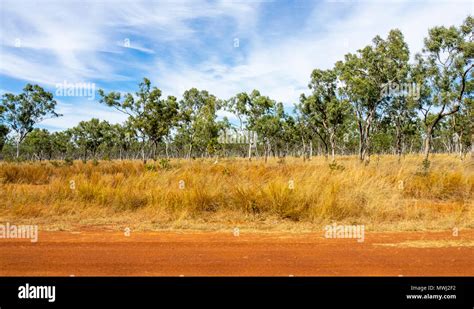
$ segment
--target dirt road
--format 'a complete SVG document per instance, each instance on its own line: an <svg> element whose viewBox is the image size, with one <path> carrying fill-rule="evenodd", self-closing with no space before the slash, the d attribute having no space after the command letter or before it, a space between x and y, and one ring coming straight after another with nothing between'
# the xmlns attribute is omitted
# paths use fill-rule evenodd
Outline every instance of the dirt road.
<svg viewBox="0 0 474 309"><path fill-rule="evenodd" d="M40 232L38 242L33 243L25 239L0 239L0 276L453 276L474 276L474 230L460 232L456 238L451 232L424 232L366 233L364 242L359 243L356 239L325 239L322 234L297 234L251 233L241 232L238 237L229 232L132 232L129 237L120 232L94 231L70 232Z"/></svg>

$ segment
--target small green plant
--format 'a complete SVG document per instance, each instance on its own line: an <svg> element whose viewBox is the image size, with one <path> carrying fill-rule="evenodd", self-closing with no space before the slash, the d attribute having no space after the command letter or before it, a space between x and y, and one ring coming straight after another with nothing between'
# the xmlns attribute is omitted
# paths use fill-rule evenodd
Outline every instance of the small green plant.
<svg viewBox="0 0 474 309"><path fill-rule="evenodd" d="M97 159L93 159L92 163L94 166L98 166L99 165L99 161Z"/></svg>
<svg viewBox="0 0 474 309"><path fill-rule="evenodd" d="M428 159L424 159L426 160L423 160L422 164L423 170L428 171L430 167L430 161Z"/></svg>
<svg viewBox="0 0 474 309"><path fill-rule="evenodd" d="M67 166L72 166L73 164L73 159L70 157L66 157L64 160L64 164Z"/></svg>
<svg viewBox="0 0 474 309"><path fill-rule="evenodd" d="M61 166L59 162L57 161L50 161L50 164L55 167L60 167Z"/></svg>
<svg viewBox="0 0 474 309"><path fill-rule="evenodd" d="M342 171L346 168L343 165L339 164L335 161L334 161L329 164L329 168L333 171Z"/></svg>
<svg viewBox="0 0 474 309"><path fill-rule="evenodd" d="M230 170L226 167L225 166L222 172L224 175L228 176L232 175L231 174Z"/></svg>
<svg viewBox="0 0 474 309"><path fill-rule="evenodd" d="M171 168L170 160L164 158L160 160L159 163L161 169L165 169L166 170Z"/></svg>
<svg viewBox="0 0 474 309"><path fill-rule="evenodd" d="M428 159L424 159L421 166L421 174L423 175L427 175L429 172L430 167L431 163Z"/></svg>
<svg viewBox="0 0 474 309"><path fill-rule="evenodd" d="M157 169L155 165L153 164L147 163L149 164L145 164L145 169L150 172L156 171Z"/></svg>

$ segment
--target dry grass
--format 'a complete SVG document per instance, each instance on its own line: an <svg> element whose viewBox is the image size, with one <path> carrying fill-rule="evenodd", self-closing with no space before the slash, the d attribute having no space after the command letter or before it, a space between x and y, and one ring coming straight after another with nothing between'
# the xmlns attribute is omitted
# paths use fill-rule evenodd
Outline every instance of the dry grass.
<svg viewBox="0 0 474 309"><path fill-rule="evenodd" d="M341 170L331 169L327 160L315 157L310 163L298 158L289 158L283 163L272 159L266 164L258 159L251 162L241 159L226 159L214 164L213 160L172 160L170 168L162 169L158 164L145 166L139 161L102 161L98 164L75 162L73 166L49 163L0 163L0 221L37 223L49 229L65 229L99 225L114 228L130 227L136 229L222 229L237 226L249 229L311 231L329 223L365 224L367 230L408 230L466 228L474 228L473 204L474 168L472 161L466 163L446 154L433 157L430 173L420 173L422 157L408 156L398 163L396 157L386 156L376 158L367 166L360 164L356 157L340 157L337 162L345 168ZM74 181L76 189L71 189L69 181ZM184 189L180 188L179 181L184 180Z"/></svg>
<svg viewBox="0 0 474 309"><path fill-rule="evenodd" d="M474 247L474 241L470 240L418 240L414 241L407 241L398 243L382 244L374 244L387 247L410 248L442 248L457 247L455 248L464 247Z"/></svg>

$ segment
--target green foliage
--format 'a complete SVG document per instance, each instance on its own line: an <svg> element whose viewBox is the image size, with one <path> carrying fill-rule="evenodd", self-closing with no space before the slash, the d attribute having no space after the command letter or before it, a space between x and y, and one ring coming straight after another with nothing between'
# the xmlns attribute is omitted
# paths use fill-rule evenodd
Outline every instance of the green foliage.
<svg viewBox="0 0 474 309"><path fill-rule="evenodd" d="M330 165L328 165L331 171L341 171L345 170L345 167L343 165L339 164L335 161L332 162L328 164Z"/></svg>
<svg viewBox="0 0 474 309"><path fill-rule="evenodd" d="M30 132L33 131L35 125L40 122L49 117L56 117L61 116L55 112L56 102L53 98L52 93L46 91L38 85L27 84L23 90L23 92L17 95L11 93L7 93L2 96L2 100L0 106L3 115L2 119L16 135L17 152L16 156L19 157L19 146Z"/></svg>
<svg viewBox="0 0 474 309"><path fill-rule="evenodd" d="M165 137L169 134L171 129L175 124L178 119L178 104L175 97L169 95L167 99L161 99L161 90L155 87L152 87L149 79L145 78L139 85L139 90L133 95L129 93L125 95L123 99L120 93L114 92L107 94L102 90L98 90L101 97L100 102L112 107L128 115L129 116L128 123L131 129L138 131L143 141L147 139L154 145L154 153L157 145ZM155 152L153 156L155 159Z"/></svg>
<svg viewBox="0 0 474 309"><path fill-rule="evenodd" d="M452 26L448 28L443 26L431 28L424 42L424 47L422 53L416 55L417 64L414 68L415 76L424 88L419 104L419 108L422 113L425 130L425 160L427 160L431 149L432 139L435 129L444 118L458 113L463 109L469 110L465 106L472 96L472 75L474 50L473 33L474 19L469 15L459 28Z"/></svg>
<svg viewBox="0 0 474 309"><path fill-rule="evenodd" d="M146 164L145 165L145 169L150 172L154 172L157 171L157 168L155 164L152 164L148 163Z"/></svg>
<svg viewBox="0 0 474 309"><path fill-rule="evenodd" d="M89 121L82 121L75 127L71 129L72 140L83 153L83 158L86 162L88 152L91 153L94 160L99 147L106 141L109 136L108 132L111 128L109 123L106 121L101 121L98 119L94 118Z"/></svg>
<svg viewBox="0 0 474 309"><path fill-rule="evenodd" d="M336 65L336 69L343 85L340 89L340 95L349 101L353 106L357 120L361 138L360 151L359 155L361 160L366 160L370 154L371 148L371 134L374 123L380 116L381 108L387 99L383 92L391 82L401 82L407 74L408 68L407 62L409 58L409 52L402 33L397 29L391 31L385 40L378 36L373 39L372 44L358 50L356 54L347 54L344 61L339 61Z"/></svg>
<svg viewBox="0 0 474 309"><path fill-rule="evenodd" d="M308 86L312 93L307 97L304 93L300 97L300 103L296 106L297 110L308 126L314 130L324 144L326 151L326 155L329 155L329 145L334 156L336 145L336 138L343 131L352 112L351 107L347 101L342 99L337 94L338 89L337 85L338 77L336 70L324 70L314 69L311 76L311 81Z"/></svg>
<svg viewBox="0 0 474 309"><path fill-rule="evenodd" d="M222 124L216 121L217 116L216 113L221 107L223 102L219 100L213 95L204 90L200 92L197 88L193 88L184 92L183 98L179 103L179 108L180 112L179 117L177 137L188 149L187 157L191 157L193 148L201 153L206 153L212 156L218 149L218 135L221 128Z"/></svg>
<svg viewBox="0 0 474 309"><path fill-rule="evenodd" d="M72 158L70 157L66 157L64 160L64 164L67 166L72 166L73 164L74 163Z"/></svg>
<svg viewBox="0 0 474 309"><path fill-rule="evenodd" d="M160 168L163 169L167 170L171 168L171 164L169 159L162 158L159 162Z"/></svg>

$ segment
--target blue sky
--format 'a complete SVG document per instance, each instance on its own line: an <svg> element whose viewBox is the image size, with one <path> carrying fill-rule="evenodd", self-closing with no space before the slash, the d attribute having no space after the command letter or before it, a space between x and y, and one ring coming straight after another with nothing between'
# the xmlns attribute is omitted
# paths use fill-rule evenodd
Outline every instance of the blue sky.
<svg viewBox="0 0 474 309"><path fill-rule="evenodd" d="M345 54L367 45L375 35L386 36L390 29L399 28L404 34L412 55L421 50L428 28L438 25L459 25L468 14L474 14L474 1L455 0L451 1L350 1L344 0L322 1L310 1L178 0L174 1L90 0L50 0L41 1L0 0L0 93L20 91L26 83L36 83L55 94L58 83L87 83L109 91L133 92L142 78L147 77L167 95L173 95L180 98L184 90L194 87L207 90L221 98L227 99L239 92L258 89L264 94L284 103L289 112L301 93L305 92L311 71L315 68L328 69ZM58 108L63 117L45 120L40 126L53 130L59 130L76 125L80 121L95 117L115 123L126 119L123 115L99 104L97 99L80 96L57 96ZM220 116L228 115L221 111Z"/></svg>

